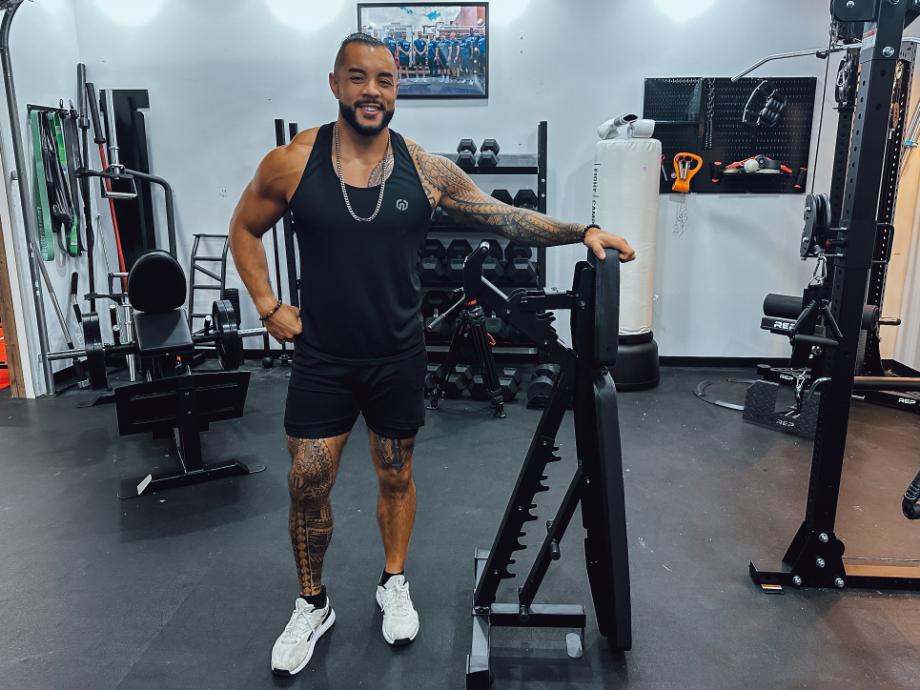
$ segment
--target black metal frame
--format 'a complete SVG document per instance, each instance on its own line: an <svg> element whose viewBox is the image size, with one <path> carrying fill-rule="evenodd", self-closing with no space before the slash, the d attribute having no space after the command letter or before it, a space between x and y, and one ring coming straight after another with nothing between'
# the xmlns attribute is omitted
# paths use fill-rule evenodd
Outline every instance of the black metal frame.
<svg viewBox="0 0 920 690"><path fill-rule="evenodd" d="M902 42L896 67L896 77L891 96L892 105L896 104L897 112L891 114L888 140L884 155L883 176L879 195L877 236L866 298L866 307L877 307L874 323L866 324L860 336L855 372L858 377L889 377L882 381L883 389L872 390L863 387L858 397L872 403L920 414L920 397L903 388L903 380L892 378L882 362L880 350L880 326L900 325L900 319L880 319L889 264L894 238L893 222L903 147L903 137L907 108L910 101L910 87L916 56L916 44ZM838 227L843 208L844 192L850 160L850 144L858 94L860 49L855 47L848 49L841 63L837 87L838 121L829 199L831 226ZM758 368L758 375L767 380L780 383L790 383L793 379L786 374L788 368L818 368L810 346L794 343L790 365L777 368ZM795 320L775 318L776 314L763 318L760 328L779 334L790 334ZM804 304L810 300L809 295L829 299L830 281L825 285L811 285L805 290ZM806 384L810 384L813 374L809 371L806 375ZM816 256L815 252L810 250L802 258Z"/></svg>
<svg viewBox="0 0 920 690"><path fill-rule="evenodd" d="M506 295L481 275L488 244L482 244L468 259L463 273L466 296L486 306L537 342L548 360L558 362L561 370L536 430L490 551L475 550L475 589L472 597L473 633L466 678L468 690L490 687L490 632L492 627L538 627L585 628L586 616L582 605L554 605L533 603L550 561L560 558L559 544L579 503L586 532L585 546L586 564L600 631L612 649L621 651L631 649L631 614L623 476L615 385L610 373L615 359L618 328L619 278L616 254L610 251L602 270L595 259L577 264L572 291L518 289ZM533 513L536 494L547 491L544 472L548 463L559 460L555 440L569 401L573 397L578 465L554 520L547 522L547 534L518 595L518 603L496 603L500 581L514 576L509 570L516 552L526 548L521 541L526 523L537 519ZM574 350L563 345L552 325L554 309L571 309ZM597 313L603 311L604 333L595 328Z"/></svg>
<svg viewBox="0 0 920 690"><path fill-rule="evenodd" d="M257 473L266 468L259 464L248 465L236 460L226 460L218 463L204 464L199 435L211 422L241 417L248 388L249 372L232 371L215 373L168 376L120 387L115 390L116 408L120 435L151 433L156 437L171 437L173 453L178 465L175 470L122 481L118 494L121 499L135 498L151 492L230 476Z"/></svg>
<svg viewBox="0 0 920 690"><path fill-rule="evenodd" d="M860 52L860 84L839 225L835 230L839 248L829 263L832 269L831 308L843 335L835 348L826 348L822 363L822 374L831 376L823 390L819 410L805 518L782 559L786 567L783 571L763 571L751 563L749 568L752 579L767 591L784 586L920 590L920 567L843 562L844 545L834 531L847 434L850 401L854 388L854 373L860 346L861 325L875 252L878 225L879 191L882 185L888 140L892 92L904 27L918 15L920 0L834 0L831 6L832 17L841 22L871 22L867 28L876 28L873 40L865 41Z"/></svg>
<svg viewBox="0 0 920 690"><path fill-rule="evenodd" d="M537 184L537 210L544 215L547 211L548 177L548 122L543 120L538 122L537 133L537 150L535 158L532 154L518 154L502 153L498 166L484 169L477 165L466 174L472 175L480 174L489 175L535 175ZM447 233L450 239L465 239L471 234L481 237L493 235L497 239L501 235L491 232L486 226L465 226L461 224L438 224L433 221L429 232L437 235ZM492 348L494 356L502 358L507 364L516 364L522 361L536 361L536 348L530 343L523 343L519 345L505 345L499 344ZM535 263L537 274L536 287L543 288L546 284L546 247L536 247L537 258ZM437 361L446 356L448 344L425 344L430 360ZM422 291L450 289L452 283L425 283ZM455 153L440 154L455 163L459 155Z"/></svg>

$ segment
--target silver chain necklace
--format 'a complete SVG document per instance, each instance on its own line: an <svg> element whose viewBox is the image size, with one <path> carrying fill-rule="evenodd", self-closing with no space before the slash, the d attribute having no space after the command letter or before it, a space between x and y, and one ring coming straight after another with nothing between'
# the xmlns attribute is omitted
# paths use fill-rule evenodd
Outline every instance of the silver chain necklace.
<svg viewBox="0 0 920 690"><path fill-rule="evenodd" d="M336 172L339 179L341 190L346 207L352 218L358 222L370 222L374 220L380 212L384 196L386 181L386 172L390 155L390 145L389 132L388 137L387 146L382 163L383 174L378 195L378 199L374 210L370 217L364 218L357 215L354 211L348 196L347 191L342 172L338 124L334 124L334 145Z"/></svg>

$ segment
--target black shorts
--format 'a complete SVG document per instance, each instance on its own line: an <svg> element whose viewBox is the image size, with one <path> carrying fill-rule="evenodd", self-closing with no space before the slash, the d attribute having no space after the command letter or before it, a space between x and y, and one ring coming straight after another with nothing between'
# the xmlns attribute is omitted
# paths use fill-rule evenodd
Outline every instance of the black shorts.
<svg viewBox="0 0 920 690"><path fill-rule="evenodd" d="M286 433L293 438L327 438L340 435L350 431L359 413L363 414L367 426L379 435L388 438L409 438L415 436L425 420L424 384L427 371L427 357L423 347L407 358L380 364L344 364L327 362L297 348L294 355L286 403L284 422Z"/></svg>

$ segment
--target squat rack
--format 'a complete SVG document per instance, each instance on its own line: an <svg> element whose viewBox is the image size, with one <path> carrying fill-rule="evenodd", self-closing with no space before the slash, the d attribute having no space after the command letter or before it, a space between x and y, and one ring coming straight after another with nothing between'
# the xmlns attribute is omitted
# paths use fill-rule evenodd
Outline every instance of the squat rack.
<svg viewBox="0 0 920 690"><path fill-rule="evenodd" d="M859 55L858 90L847 167L835 167L835 182L843 181L839 219L835 214L830 234L836 251L827 258L832 283L830 309L843 335L832 347L826 347L818 367L822 376L829 376L819 406L805 518L783 557L784 569L765 572L751 563L748 570L753 581L768 592L785 586L920 590L920 567L913 565L874 564L862 561L858 564L844 562L844 545L834 532L847 435L850 401L854 388L854 373L860 353L861 321L873 271L877 239L884 223L879 223L879 197L886 174L885 166L893 91L904 27L920 14L920 0L832 0L831 19L850 29L867 22ZM834 184L831 199L836 197Z"/></svg>

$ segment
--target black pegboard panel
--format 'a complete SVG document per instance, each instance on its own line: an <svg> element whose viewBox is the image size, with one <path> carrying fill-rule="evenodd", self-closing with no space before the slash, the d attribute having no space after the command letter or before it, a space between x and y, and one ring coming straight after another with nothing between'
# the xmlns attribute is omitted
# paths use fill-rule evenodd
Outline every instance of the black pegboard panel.
<svg viewBox="0 0 920 690"><path fill-rule="evenodd" d="M658 121L654 136L661 141L665 172L670 178L659 177L660 192L671 193L673 157L679 150L695 153L703 158L703 169L692 179L691 192L699 193L803 193L807 184L796 190L794 184L799 168L808 166L816 83L816 78L783 77L767 78L770 89L776 88L787 103L774 128L760 127L742 123L744 108L751 94L763 78L746 78L733 82L727 78L646 78L643 117ZM711 181L710 163L720 160L724 165L761 154L779 161L792 169L793 175L745 175L725 176L719 184ZM712 148L704 148L708 139Z"/></svg>
<svg viewBox="0 0 920 690"><path fill-rule="evenodd" d="M702 82L700 78L692 77L688 78L666 78L646 79L644 105L645 117L650 117L649 112L655 112L655 119L670 121L698 121L700 113Z"/></svg>

